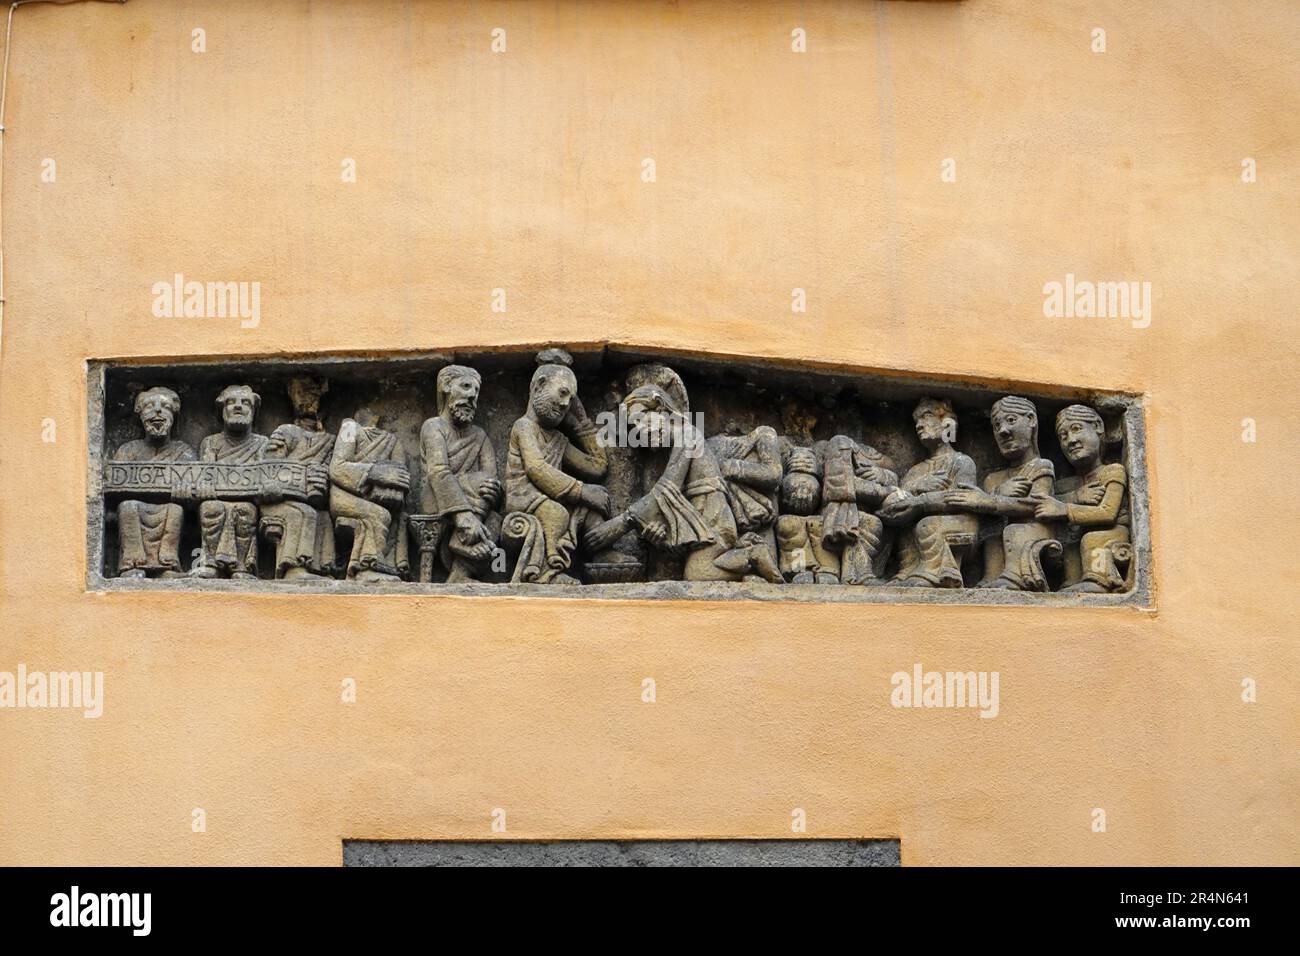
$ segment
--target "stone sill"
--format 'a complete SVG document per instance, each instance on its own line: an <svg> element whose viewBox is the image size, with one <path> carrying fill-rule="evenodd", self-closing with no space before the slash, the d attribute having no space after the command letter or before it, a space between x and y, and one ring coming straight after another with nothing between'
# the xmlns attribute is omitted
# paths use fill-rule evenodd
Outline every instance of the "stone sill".
<svg viewBox="0 0 1300 956"><path fill-rule="evenodd" d="M642 601L674 600L720 602L755 601L770 603L1062 607L1126 607L1154 612L1154 605L1135 591L1119 594L1032 593L991 589L925 589L890 586L872 587L751 583L669 581L571 586L496 583L432 584L408 582L363 584L344 580L291 582L263 581L253 584L227 580L125 579L96 576L89 582L90 593L161 592L172 594L212 592L247 595L351 596L368 595L426 597Z"/></svg>

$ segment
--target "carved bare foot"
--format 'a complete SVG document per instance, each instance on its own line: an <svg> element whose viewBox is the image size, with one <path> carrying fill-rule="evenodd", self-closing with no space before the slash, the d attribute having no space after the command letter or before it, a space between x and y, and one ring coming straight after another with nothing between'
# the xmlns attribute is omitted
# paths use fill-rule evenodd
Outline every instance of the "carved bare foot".
<svg viewBox="0 0 1300 956"><path fill-rule="evenodd" d="M132 568L121 572L119 575L120 578L142 579L147 577L147 573L144 569Z"/></svg>
<svg viewBox="0 0 1300 956"><path fill-rule="evenodd" d="M257 576L251 572L243 571L232 572L231 578L234 580L257 580Z"/></svg>
<svg viewBox="0 0 1300 956"><path fill-rule="evenodd" d="M835 575L827 572L818 572L814 581L819 584L830 584L837 585L841 583L839 578Z"/></svg>
<svg viewBox="0 0 1300 956"><path fill-rule="evenodd" d="M198 565L191 569L189 573L190 577L205 579L211 579L219 577L219 573L216 568L202 565Z"/></svg>
<svg viewBox="0 0 1300 956"><path fill-rule="evenodd" d="M362 583L381 582L397 582L401 580L398 575L366 569L357 572L355 580Z"/></svg>
<svg viewBox="0 0 1300 956"><path fill-rule="evenodd" d="M321 580L326 578L326 575L315 573L304 567L291 567L284 572L283 579L287 581L294 580Z"/></svg>
<svg viewBox="0 0 1300 956"><path fill-rule="evenodd" d="M1081 581L1061 589L1063 593L1109 593L1106 588L1094 581Z"/></svg>

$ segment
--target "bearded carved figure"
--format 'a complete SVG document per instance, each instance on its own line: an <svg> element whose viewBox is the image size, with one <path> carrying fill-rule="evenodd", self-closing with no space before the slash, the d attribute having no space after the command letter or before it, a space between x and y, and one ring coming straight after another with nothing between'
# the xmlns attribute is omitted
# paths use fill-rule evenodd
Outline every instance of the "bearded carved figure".
<svg viewBox="0 0 1300 956"><path fill-rule="evenodd" d="M116 507L119 544L118 575L125 578L178 577L182 572L179 550L185 512L177 502L153 503L135 500L122 500ZM127 462L194 461L195 453L189 445L171 436L181 407L179 396L172 389L157 387L140 392L134 401L134 411L143 429L144 437L129 441L119 447L113 456L114 460Z"/></svg>
<svg viewBox="0 0 1300 956"><path fill-rule="evenodd" d="M512 579L516 582L570 585L582 583L572 571L585 534L610 512L609 492L600 484L609 468L606 452L599 442L597 431L577 395L577 382L568 353L555 350L539 354L539 365L530 383L527 409L511 428L507 458L505 537L519 552Z"/></svg>
<svg viewBox="0 0 1300 956"><path fill-rule="evenodd" d="M438 559L450 583L478 580L488 568L496 548L501 525L500 507L504 488L498 477L496 455L490 438L475 422L482 377L475 369L451 364L437 374L437 415L424 422L420 433L422 476L419 492L420 512L438 518Z"/></svg>

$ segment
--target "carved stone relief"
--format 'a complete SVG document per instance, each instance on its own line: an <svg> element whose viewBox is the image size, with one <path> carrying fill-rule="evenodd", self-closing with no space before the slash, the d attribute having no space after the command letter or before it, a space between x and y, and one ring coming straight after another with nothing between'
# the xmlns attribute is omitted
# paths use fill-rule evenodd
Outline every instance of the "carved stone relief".
<svg viewBox="0 0 1300 956"><path fill-rule="evenodd" d="M842 594L948 592L1002 602L994 593L1128 595L1147 585L1146 513L1140 406L1132 397L1098 394L1092 403L949 386L693 358L669 361L628 351L553 349L394 359L97 367L92 378L92 580L234 581L250 588L276 581L382 587L398 584L586 591L596 586L681 582L690 594L838 599ZM1143 476L1136 510L1130 469L1136 462Z"/></svg>

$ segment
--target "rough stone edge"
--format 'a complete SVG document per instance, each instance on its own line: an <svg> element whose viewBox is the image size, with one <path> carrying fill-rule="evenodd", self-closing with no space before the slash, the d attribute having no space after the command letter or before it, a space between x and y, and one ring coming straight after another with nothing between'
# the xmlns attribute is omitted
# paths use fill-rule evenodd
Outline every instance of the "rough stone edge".
<svg viewBox="0 0 1300 956"><path fill-rule="evenodd" d="M531 584L424 584L413 582L359 584L342 580L293 582L261 581L253 585L225 580L108 578L102 572L104 553L104 514L102 496L107 369L111 366L228 364L232 358L186 359L87 360L87 593L139 592L336 595L483 597L518 599L678 600L724 602L745 600L770 603L883 604L1055 607L1126 607L1155 612L1150 527L1150 510L1143 397L1121 392L1095 392L1088 400L1099 407L1122 408L1126 468L1129 476L1130 514L1136 568L1134 589L1120 594L1035 593L978 588L934 589L748 583L670 581L561 587ZM362 355L292 356L253 360L256 364L345 363L452 361L458 349L380 358ZM930 384L924 375L908 376L916 384ZM516 350L512 346L480 349L485 352ZM1030 386L1025 392L1044 391L1044 386ZM873 376L845 372L869 381ZM754 357L754 365L773 364ZM1060 385L1061 392L1081 391ZM986 389L987 385L963 386Z"/></svg>
<svg viewBox="0 0 1300 956"><path fill-rule="evenodd" d="M87 509L86 552L86 590L100 590L106 580L102 572L104 564L104 508L102 489L106 418L106 384L107 362L88 362L86 367L87 375L87 446L88 450L86 496Z"/></svg>

